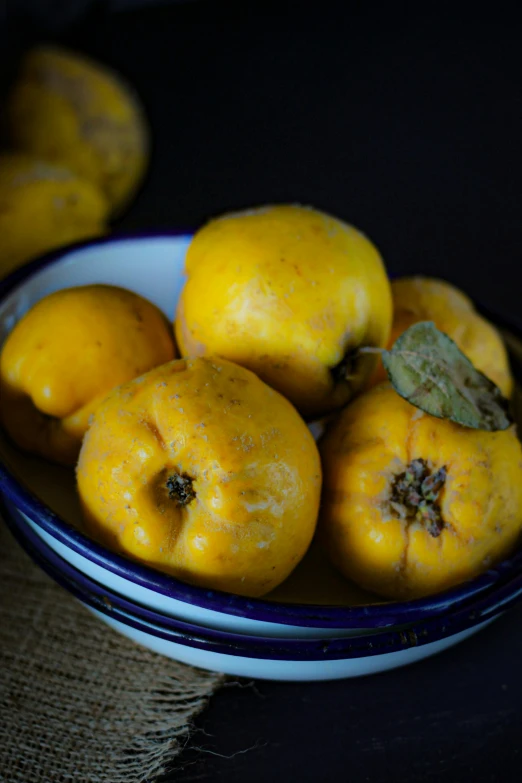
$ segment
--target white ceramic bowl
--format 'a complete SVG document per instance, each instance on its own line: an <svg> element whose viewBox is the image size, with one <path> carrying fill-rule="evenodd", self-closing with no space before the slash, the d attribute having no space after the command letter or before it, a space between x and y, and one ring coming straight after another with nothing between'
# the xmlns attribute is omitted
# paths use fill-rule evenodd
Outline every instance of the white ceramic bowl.
<svg viewBox="0 0 522 783"><path fill-rule="evenodd" d="M442 651L468 637L488 624L522 594L522 578L518 576L516 590L509 584L501 591L490 591L466 608L414 624L406 629L386 629L369 636L365 634L350 638L306 639L264 637L234 634L186 623L144 608L123 598L91 580L60 557L23 520L14 521L4 507L2 511L15 537L36 563L64 588L68 590L100 619L119 632L151 650L188 664L243 677L291 681L328 680L372 674L412 663Z"/></svg>
<svg viewBox="0 0 522 783"><path fill-rule="evenodd" d="M414 622L424 621L460 607L522 572L521 553L476 579L444 593L425 599L401 603L381 603L351 586L331 569L324 569L313 581L318 567L315 560L306 572L313 550L281 589L265 599L252 599L191 586L103 547L82 532L80 511L75 492L72 472L22 455L2 437L0 443L0 493L12 518L27 522L47 545L84 575L130 601L184 622L237 634L267 637L322 638L372 634L384 628L404 627ZM18 320L37 300L58 289L90 283L116 284L133 290L153 301L172 320L183 280L184 259L190 235L164 234L104 239L72 247L44 257L18 270L0 284L0 342ZM332 602L320 589L330 580L333 594L346 595ZM297 587L293 592L285 589L288 582Z"/></svg>

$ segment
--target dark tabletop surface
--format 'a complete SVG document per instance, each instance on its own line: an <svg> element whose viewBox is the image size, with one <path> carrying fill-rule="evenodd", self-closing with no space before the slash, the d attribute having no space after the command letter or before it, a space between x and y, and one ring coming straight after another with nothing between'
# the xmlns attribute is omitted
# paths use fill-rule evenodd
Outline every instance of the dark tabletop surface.
<svg viewBox="0 0 522 783"><path fill-rule="evenodd" d="M392 272L419 272L447 277L492 309L521 324L522 127L520 26L498 3L459 17L451 7L417 4L407 14L399 4L346 3L342 12L332 3L187 2L157 5L134 1L132 10L120 11L125 2L82 2L78 15L31 14L31 2L24 0L11 24L1 14L5 84L17 54L31 40L44 37L74 45L115 66L133 83L145 102L153 129L154 155L148 180L133 207L116 228L198 226L210 216L229 209L270 202L293 201L314 205L348 220L364 230L380 248ZM406 668L357 680L313 684L233 683L216 694L197 722L198 730L168 779L172 781L372 781L521 781L522 721L522 610L514 610L471 639L433 658Z"/></svg>

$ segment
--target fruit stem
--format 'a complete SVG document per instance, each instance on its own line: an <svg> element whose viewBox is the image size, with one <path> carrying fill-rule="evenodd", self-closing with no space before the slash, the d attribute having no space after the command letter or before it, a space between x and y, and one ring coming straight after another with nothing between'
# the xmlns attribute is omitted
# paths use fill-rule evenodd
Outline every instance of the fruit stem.
<svg viewBox="0 0 522 783"><path fill-rule="evenodd" d="M169 476L166 482L166 487L168 490L169 498L175 501L179 506L183 507L189 504L196 496L193 486L192 479L188 476L184 474L174 474Z"/></svg>
<svg viewBox="0 0 522 783"><path fill-rule="evenodd" d="M400 517L410 522L417 521L424 525L431 537L438 537L441 533L444 526L440 507L437 501L446 479L447 471L445 466L432 473L424 459L413 459L404 472L396 476L392 489L390 504Z"/></svg>
<svg viewBox="0 0 522 783"><path fill-rule="evenodd" d="M377 347L367 346L362 346L357 349L357 353L362 354L379 354L379 355L383 353L385 349Z"/></svg>
<svg viewBox="0 0 522 783"><path fill-rule="evenodd" d="M338 364L331 368L331 371L334 382L356 380L359 376L354 372L358 357L362 354L382 354L385 349L368 346L364 346L349 350Z"/></svg>

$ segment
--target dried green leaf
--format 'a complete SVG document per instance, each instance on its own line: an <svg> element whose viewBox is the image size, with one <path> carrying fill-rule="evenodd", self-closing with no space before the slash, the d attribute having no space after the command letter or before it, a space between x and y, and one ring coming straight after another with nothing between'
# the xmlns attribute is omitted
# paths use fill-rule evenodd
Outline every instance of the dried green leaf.
<svg viewBox="0 0 522 783"><path fill-rule="evenodd" d="M507 429L512 422L508 410L508 402L495 384L476 368L451 339L431 322L421 322L413 325L398 338L390 350L383 351L382 360L391 382L397 393L409 402L429 414L439 418L444 418L470 428L491 431Z"/></svg>

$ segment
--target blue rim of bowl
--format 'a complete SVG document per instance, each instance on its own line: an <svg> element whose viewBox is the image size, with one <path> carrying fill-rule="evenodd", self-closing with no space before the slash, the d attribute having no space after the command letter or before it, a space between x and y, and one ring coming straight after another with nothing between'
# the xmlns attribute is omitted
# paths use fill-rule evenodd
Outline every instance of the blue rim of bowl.
<svg viewBox="0 0 522 783"><path fill-rule="evenodd" d="M496 618L522 600L522 574L496 591L493 597L482 598L472 606L442 618L437 617L415 626L350 637L305 640L248 636L196 626L158 613L131 602L100 585L62 559L25 523L13 519L0 500L0 508L6 524L19 544L34 562L56 582L83 603L110 618L156 638L218 654L268 660L324 662L368 657L398 652L439 642Z"/></svg>
<svg viewBox="0 0 522 783"><path fill-rule="evenodd" d="M212 611L261 622L307 627L342 628L380 628L424 619L437 614L448 608L467 604L479 594L522 572L522 550L474 579L435 595L405 602L384 602L366 605L345 607L333 605L296 604L263 600L190 585L173 577L111 551L70 525L30 492L0 459L0 492L4 494L39 527L75 552L97 565L135 584L169 598ZM84 249L137 240L190 240L192 233L180 230L164 231L145 231L100 237L70 245L44 255L17 269L0 282L0 303L15 289L42 270L69 257L71 253ZM522 331L503 320L490 316L522 340Z"/></svg>

